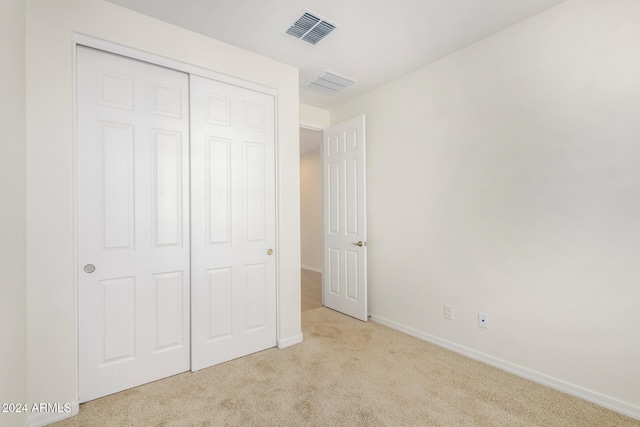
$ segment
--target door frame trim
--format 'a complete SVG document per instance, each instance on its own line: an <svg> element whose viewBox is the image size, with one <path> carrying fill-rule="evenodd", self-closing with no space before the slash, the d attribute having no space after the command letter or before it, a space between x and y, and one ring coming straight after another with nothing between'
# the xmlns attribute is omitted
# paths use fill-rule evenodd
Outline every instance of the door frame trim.
<svg viewBox="0 0 640 427"><path fill-rule="evenodd" d="M73 33L74 53L76 45L80 45L101 50L126 57L161 66L190 74L192 74L253 90L271 95L277 98L277 89L269 87L231 76L165 57L122 45L77 33ZM75 62L75 53L74 55L74 64Z"/></svg>
<svg viewBox="0 0 640 427"><path fill-rule="evenodd" d="M274 100L274 130L275 232L276 236L275 249L276 309L276 343L278 348L284 348L302 342L302 333L297 336L284 340L280 340L280 278L279 267L280 229L279 225L280 215L280 203L279 144L279 133L278 124L279 102L277 89L214 71L190 64L133 48L82 34L73 31L72 36L73 83L72 101L73 105L73 163L72 180L73 204L72 208L74 229L74 289L73 294L75 310L74 315L74 341L75 350L73 380L75 399L72 403L71 416L76 415L79 409L79 309L78 218L78 158L77 154L78 140L78 124L77 115L78 109L77 94L77 46L83 46L100 50L110 53L160 66L189 74L203 77L273 96Z"/></svg>

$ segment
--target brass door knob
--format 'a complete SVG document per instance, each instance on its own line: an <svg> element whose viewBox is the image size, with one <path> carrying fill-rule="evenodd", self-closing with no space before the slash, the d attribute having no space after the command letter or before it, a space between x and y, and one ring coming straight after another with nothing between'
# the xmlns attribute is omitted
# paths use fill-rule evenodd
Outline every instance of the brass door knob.
<svg viewBox="0 0 640 427"><path fill-rule="evenodd" d="M267 251L267 255L269 255L269 256L273 254L273 250L272 249L268 249Z"/></svg>

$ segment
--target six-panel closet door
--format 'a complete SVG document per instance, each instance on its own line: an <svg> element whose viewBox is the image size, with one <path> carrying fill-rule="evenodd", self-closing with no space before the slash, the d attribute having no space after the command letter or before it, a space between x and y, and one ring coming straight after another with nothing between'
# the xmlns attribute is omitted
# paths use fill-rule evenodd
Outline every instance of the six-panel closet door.
<svg viewBox="0 0 640 427"><path fill-rule="evenodd" d="M274 96L112 54L79 46L77 53L78 146L77 153L77 202L79 338L79 399L83 402L185 371L202 368L276 345L275 219L274 118Z"/></svg>
<svg viewBox="0 0 640 427"><path fill-rule="evenodd" d="M193 75L191 79L191 121L192 275L192 371L271 347L276 345L275 201L275 160L274 153L275 131L274 96Z"/></svg>
<svg viewBox="0 0 640 427"><path fill-rule="evenodd" d="M188 74L88 48L78 46L78 138L77 161L79 328L79 397L82 402L188 370L190 366L190 309L189 152Z"/></svg>

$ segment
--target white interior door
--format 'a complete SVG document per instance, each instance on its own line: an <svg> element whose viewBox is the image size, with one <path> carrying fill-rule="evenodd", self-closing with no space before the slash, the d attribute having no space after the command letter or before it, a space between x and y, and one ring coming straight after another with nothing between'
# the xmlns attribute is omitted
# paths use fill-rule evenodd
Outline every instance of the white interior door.
<svg viewBox="0 0 640 427"><path fill-rule="evenodd" d="M79 397L82 402L188 370L190 365L190 303L188 171L189 167L188 74L84 47L77 47L78 133L77 157L79 329Z"/></svg>
<svg viewBox="0 0 640 427"><path fill-rule="evenodd" d="M275 162L274 151L275 135L274 96L196 76L191 76L191 126L192 276L192 367L193 371L271 347L276 346L275 195Z"/></svg>
<svg viewBox="0 0 640 427"><path fill-rule="evenodd" d="M367 304L367 258L366 199L365 116L361 115L324 130L322 151L324 178L323 189L324 243L323 296L325 306L364 321L368 319Z"/></svg>

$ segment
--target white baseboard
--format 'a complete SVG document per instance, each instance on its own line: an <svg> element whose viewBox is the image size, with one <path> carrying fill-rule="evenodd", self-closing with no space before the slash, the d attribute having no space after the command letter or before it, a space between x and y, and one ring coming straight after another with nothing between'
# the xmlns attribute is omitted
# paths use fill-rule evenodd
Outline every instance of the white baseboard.
<svg viewBox="0 0 640 427"><path fill-rule="evenodd" d="M64 412L63 410L59 412L31 412L28 418L27 425L30 427L39 427L43 426L66 419L78 414L79 410L79 403L80 402L76 401L71 403L71 408L70 412Z"/></svg>
<svg viewBox="0 0 640 427"><path fill-rule="evenodd" d="M301 264L301 268L307 270L313 271L315 272L322 273L324 269L310 266L302 265Z"/></svg>
<svg viewBox="0 0 640 427"><path fill-rule="evenodd" d="M279 349L283 349L303 342L303 335L301 332L300 334L287 338L278 340L277 344Z"/></svg>
<svg viewBox="0 0 640 427"><path fill-rule="evenodd" d="M633 418L640 420L640 407L635 405L624 402L558 379L503 360L440 338L384 318L371 313L371 320L415 337L432 343L468 357L538 383L560 391Z"/></svg>

